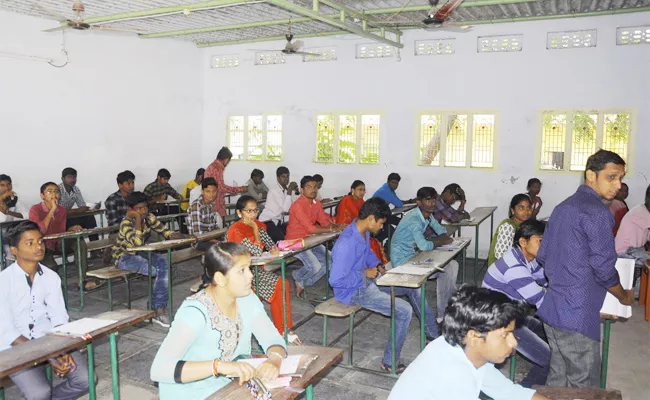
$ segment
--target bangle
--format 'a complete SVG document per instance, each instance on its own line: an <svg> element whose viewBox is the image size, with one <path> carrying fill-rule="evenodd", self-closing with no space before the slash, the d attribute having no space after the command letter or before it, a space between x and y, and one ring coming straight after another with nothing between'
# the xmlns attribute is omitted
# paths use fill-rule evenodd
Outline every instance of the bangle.
<svg viewBox="0 0 650 400"><path fill-rule="evenodd" d="M212 368L213 375L215 378L218 374L218 369L219 359L214 358Z"/></svg>
<svg viewBox="0 0 650 400"><path fill-rule="evenodd" d="M278 352L274 351L272 351L267 354L267 359L274 355L280 358L281 360L285 358L285 356L284 356Z"/></svg>

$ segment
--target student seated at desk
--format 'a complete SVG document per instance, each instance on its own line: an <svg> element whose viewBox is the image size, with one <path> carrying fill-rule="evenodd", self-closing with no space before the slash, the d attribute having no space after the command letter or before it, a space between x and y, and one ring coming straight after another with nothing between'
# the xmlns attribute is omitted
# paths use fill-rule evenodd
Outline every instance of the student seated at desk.
<svg viewBox="0 0 650 400"><path fill-rule="evenodd" d="M532 211L530 198L525 194L517 194L511 200L509 210L509 217L500 222L495 231L491 244L488 256L488 265L493 264L497 259L502 257L512 246L514 239L515 233L521 223L531 218Z"/></svg>
<svg viewBox="0 0 650 400"><path fill-rule="evenodd" d="M74 216L90 210L83 197L80 190L76 185L77 177L77 171L69 167L62 170L62 182L58 185L61 196L59 204L64 207L67 211L68 218L66 224L67 228L78 225L85 229L92 229L97 228L97 223L94 215L79 216ZM90 235L88 240L94 241L99 239L98 235ZM76 204L77 208L73 208Z"/></svg>
<svg viewBox="0 0 650 400"><path fill-rule="evenodd" d="M59 202L60 193L59 188L54 182L47 182L40 187L42 202L31 207L29 214L29 219L37 223L41 230L43 236L58 234L66 232L67 211ZM79 240L79 251L77 251L77 240L73 238L65 240L65 249L66 255L73 254L74 258L76 264L81 266L85 290L95 289L99 285L95 280L91 279L86 276L86 271L88 266L87 259L87 246L85 240ZM59 265L55 262L54 256L62 254L61 239L46 240L46 249L43 264L58 273ZM67 232L76 232L84 230L81 226L76 225L68 228Z"/></svg>
<svg viewBox="0 0 650 400"><path fill-rule="evenodd" d="M210 286L185 300L176 313L173 325L158 351L151 367L151 379L159 383L160 400L195 399L204 399L230 383L233 377L238 377L240 384L254 378L275 379L279 374L282 361L287 355L284 341L272 324L259 299L251 290L253 276L250 268L251 254L244 246L233 243L213 244L207 253L205 264L210 277ZM236 362L237 357L250 357L252 335L265 351L268 360L255 369L248 364Z"/></svg>
<svg viewBox="0 0 650 400"><path fill-rule="evenodd" d="M170 173L167 169L163 168L158 171L156 180L148 184L145 188L143 192L146 197L148 204L152 205L157 202L167 200L169 196L181 201L184 197L180 194L168 183L171 177ZM166 207L155 207L162 211Z"/></svg>
<svg viewBox="0 0 650 400"><path fill-rule="evenodd" d="M390 316L391 312L391 296L389 287L378 287L373 280L386 273L383 265L370 248L371 235L377 233L391 214L388 204L381 198L372 198L362 205L357 218L348 225L336 242L332 252L332 262L329 283L333 288L335 297L339 302L350 305L359 305L366 309ZM395 371L400 374L406 368L404 364L399 363L401 350L407 335L409 325L413 312L420 317L421 294L420 289L395 287L395 296L406 296L408 301L395 298L395 316L396 324L395 347L396 351L395 358L398 363ZM425 332L429 341L439 336L435 316L425 300L425 322ZM381 365L382 371L391 371L392 356L391 349L391 340L389 336Z"/></svg>
<svg viewBox="0 0 650 400"><path fill-rule="evenodd" d="M453 239L448 236L446 230L433 217L437 192L433 187L421 187L417 193L416 208L406 213L396 230L391 242L390 259L395 267L406 263L420 251L430 251L441 245L452 243ZM456 290L456 282L459 266L456 260L452 260L444 267L444 271L440 271L432 276L437 279L437 312L438 318L442 318L444 311L449 299Z"/></svg>
<svg viewBox="0 0 650 400"><path fill-rule="evenodd" d="M266 225L257 219L257 202L252 196L244 195L239 198L236 204L236 213L240 219L228 228L227 241L241 244L249 250L254 257L260 257L265 250L274 255L280 254L277 247L266 231ZM281 278L277 274L265 271L263 266L256 267L258 270L259 296L270 304L271 313L274 325L280 333L284 334L283 316L282 285ZM288 336L290 344L301 344L297 335L291 330L292 326L290 299L290 286L286 284L285 289Z"/></svg>
<svg viewBox="0 0 650 400"><path fill-rule="evenodd" d="M13 191L12 180L10 176L4 174L0 174L0 222L8 222L21 219L26 219L28 216L28 210L21 200L20 202L18 195Z"/></svg>
<svg viewBox="0 0 650 400"><path fill-rule="evenodd" d="M531 201L531 209L532 211L531 218L536 220L543 204L542 199L538 196L541 191L542 185L541 181L537 178L530 178L527 183L527 194Z"/></svg>
<svg viewBox="0 0 650 400"><path fill-rule="evenodd" d="M322 198L321 194L321 190L324 182L324 179L322 175L318 174L314 174L312 178L316 179L318 192L316 197L319 201L323 202L327 202L333 200L329 198Z"/></svg>
<svg viewBox="0 0 650 400"><path fill-rule="evenodd" d="M287 224L285 221L285 216L289 211L292 205L299 197L300 193L296 182L290 182L290 172L288 168L281 166L276 169L277 184L272 185L268 193L264 209L258 218L266 224L268 233L275 243L285 238Z"/></svg>
<svg viewBox="0 0 650 400"><path fill-rule="evenodd" d="M451 223L457 223L464 219L469 219L469 213L465 212L466 196L464 191L457 183L453 183L446 186L441 194L436 197L435 208L433 215L436 220L440 223L444 221ZM455 209L452 207L456 202L460 202L459 208Z"/></svg>
<svg viewBox="0 0 650 400"><path fill-rule="evenodd" d="M483 287L503 293L513 300L525 302L538 309L542 304L548 283L545 277L543 266L537 263L536 258L543 236L545 226L543 222L535 220L523 221L515 234L513 247L487 269L483 282ZM523 324L514 331L519 343L516 350L534 364L527 375L520 384L525 387L531 387L535 385L545 385L549 369L550 357L550 349L545 336L542 322L531 316L526 316Z"/></svg>
<svg viewBox="0 0 650 400"><path fill-rule="evenodd" d="M31 221L25 221L8 229L8 238L11 251L17 261L0 273L0 351L13 347L44 336L54 327L68 323L69 319L61 290L61 281L58 274L40 263L45 255L45 247L39 226ZM27 399L43 400L56 399L75 399L89 392L87 358L78 351L48 360L54 373L62 378L62 382L52 387L46 376L44 364L24 369L9 376Z"/></svg>
<svg viewBox="0 0 650 400"><path fill-rule="evenodd" d="M428 345L409 366L396 383L389 396L389 400L477 400L481 391L495 400L551 400L533 390L513 383L493 365L503 363L512 353L517 345L517 339L513 333L517 324L521 323L526 311L526 306L511 300L504 294L487 289L468 286L463 286L451 299L447 308L441 328L442 335Z"/></svg>
<svg viewBox="0 0 650 400"><path fill-rule="evenodd" d="M397 189L401 180L401 176L396 173L389 173L387 180L373 195L372 198L381 198L391 205L397 208L405 206L404 204L412 202L411 200L401 201L396 194ZM379 241L383 243L388 237L388 230L386 225L376 236ZM397 216L391 215L386 223L392 226L397 226L401 219Z"/></svg>
<svg viewBox="0 0 650 400"><path fill-rule="evenodd" d="M344 226L335 224L329 215L324 212L322 204L316 197L318 191L316 180L311 176L304 176L300 182L302 194L291 207L287 229L286 239L303 239L312 234L335 232L342 230ZM301 268L292 272L296 287L296 297L303 298L304 287L312 286L325 275L326 258L331 254L323 244L294 255L304 264Z"/></svg>
<svg viewBox="0 0 650 400"><path fill-rule="evenodd" d="M142 275L148 276L148 253L129 253L127 249L146 245L152 231L156 232L168 239L175 239L183 236L179 233L175 233L167 228L148 210L147 197L141 192L136 191L129 194L126 200L128 207L127 216L121 221L117 240L112 250L114 264L118 269L135 271ZM153 321L164 327L169 327L170 322L168 314L165 310L167 306L168 296L168 261L166 256L151 251L152 276L156 277L152 297L152 308L158 313Z"/></svg>
<svg viewBox="0 0 650 400"><path fill-rule="evenodd" d="M621 225L615 238L616 251L619 257L626 258L634 258L637 266L645 265L650 269L650 185L646 188L645 199L645 203L632 208L623 218ZM635 279L639 276L635 275Z"/></svg>
<svg viewBox="0 0 650 400"><path fill-rule="evenodd" d="M266 199L269 191L269 189L263 181L264 177L264 172L258 169L254 169L251 173L251 178L247 182L248 190L243 193L254 198L258 201Z"/></svg>
<svg viewBox="0 0 650 400"><path fill-rule="evenodd" d="M225 169L229 164L233 156L232 152L228 148L224 146L219 151L216 158L207 168L204 175L206 178L211 177L216 180L218 187L217 198L215 201L215 211L223 217L226 215L225 195L241 193L248 189L248 186L239 186L237 187L226 185L224 179L224 175Z"/></svg>
<svg viewBox="0 0 650 400"><path fill-rule="evenodd" d="M621 187L615 198L611 202L609 206L610 212L614 215L615 223L613 231L615 237L620 227L623 217L629 212L629 207L625 201L629 194L629 188L627 184L621 182Z"/></svg>
<svg viewBox="0 0 650 400"><path fill-rule="evenodd" d="M190 192L195 188L201 185L201 183L204 178L205 168L199 168L195 174L195 178L187 182L182 192L183 198L189 200L190 198ZM182 211L186 211L190 208L191 201L181 203L181 207Z"/></svg>
<svg viewBox="0 0 650 400"><path fill-rule="evenodd" d="M106 199L105 203L107 222L108 226L119 225L122 220L127 214L128 208L126 201L127 196L134 191L135 176L130 170L126 170L117 174L118 191L113 193Z"/></svg>

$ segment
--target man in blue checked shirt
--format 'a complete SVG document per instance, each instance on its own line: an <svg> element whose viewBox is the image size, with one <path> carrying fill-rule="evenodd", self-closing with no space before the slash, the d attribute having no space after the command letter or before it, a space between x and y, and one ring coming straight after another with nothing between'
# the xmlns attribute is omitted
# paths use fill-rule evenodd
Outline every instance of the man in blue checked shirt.
<svg viewBox="0 0 650 400"><path fill-rule="evenodd" d="M623 305L631 305L634 300L633 290L623 290L615 266L617 256L613 237L614 218L604 200L613 200L619 191L625 172L625 162L618 154L604 150L600 150L588 158L584 175L585 183L571 196L557 206L553 211L545 229L544 238L537 259L544 267L550 285L537 314L545 322L545 330L551 350L550 372L546 384L550 386L589 387L598 387L600 374L600 311L607 292L612 293Z"/></svg>

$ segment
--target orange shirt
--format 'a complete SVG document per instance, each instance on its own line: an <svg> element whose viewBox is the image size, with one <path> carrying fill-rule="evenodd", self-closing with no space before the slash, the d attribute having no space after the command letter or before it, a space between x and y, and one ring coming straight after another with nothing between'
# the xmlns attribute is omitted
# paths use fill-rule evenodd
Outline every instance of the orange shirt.
<svg viewBox="0 0 650 400"><path fill-rule="evenodd" d="M351 195L345 195L341 200L337 211L336 220L336 224L350 224L354 219L358 217L359 211L364 202L363 198L356 199Z"/></svg>
<svg viewBox="0 0 650 400"><path fill-rule="evenodd" d="M289 222L287 227L285 239L302 239L315 231L317 222L322 227L326 227L332 222L332 218L324 212L321 202L318 199L310 200L302 194L292 205L289 211Z"/></svg>

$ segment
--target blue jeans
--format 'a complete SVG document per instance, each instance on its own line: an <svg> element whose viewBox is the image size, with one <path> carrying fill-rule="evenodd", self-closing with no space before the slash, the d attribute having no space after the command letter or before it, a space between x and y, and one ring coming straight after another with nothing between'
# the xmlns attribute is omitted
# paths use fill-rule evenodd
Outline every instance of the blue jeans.
<svg viewBox="0 0 650 400"><path fill-rule="evenodd" d="M395 298L395 324L396 328L395 345L396 352L395 359L399 362L401 350L405 341L413 312L420 318L421 291L418 289L395 287L395 296L407 296L408 302L399 298ZM351 299L350 304L360 305L362 308L379 313L386 316L391 316L391 304L390 287L386 287L378 288L374 282L370 282L368 286L364 288L360 288ZM435 315L432 311L427 302L425 300L425 333L428 339L433 339L439 336ZM392 361L391 356L391 341L389 336L386 346L382 363L387 366L391 366Z"/></svg>
<svg viewBox="0 0 650 400"><path fill-rule="evenodd" d="M517 351L534 364L528 374L521 382L522 386L529 388L535 385L545 385L549 371L551 353L550 348L545 339L544 328L543 323L536 318L528 316L520 328L515 329L514 334L518 341Z"/></svg>
<svg viewBox="0 0 650 400"><path fill-rule="evenodd" d="M159 309L163 309L167 307L168 295L168 265L167 258L160 254L151 252L152 268L152 276L157 278L153 287L152 302L152 306L154 310ZM139 274L148 276L148 255L145 251L135 254L126 254L120 257L117 265L118 269L135 271Z"/></svg>
<svg viewBox="0 0 650 400"><path fill-rule="evenodd" d="M456 291L456 282L459 270L459 265L457 261L452 260L444 267L444 271L439 271L431 276L430 279L436 279L437 283L437 316L442 319L446 308L451 297Z"/></svg>
<svg viewBox="0 0 650 400"><path fill-rule="evenodd" d="M320 245L318 246L295 255L303 264L304 266L292 273L293 278L302 288L312 286L326 274L326 253L331 261L331 252L327 251L324 245Z"/></svg>

